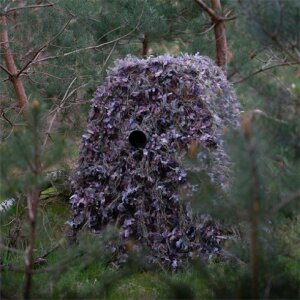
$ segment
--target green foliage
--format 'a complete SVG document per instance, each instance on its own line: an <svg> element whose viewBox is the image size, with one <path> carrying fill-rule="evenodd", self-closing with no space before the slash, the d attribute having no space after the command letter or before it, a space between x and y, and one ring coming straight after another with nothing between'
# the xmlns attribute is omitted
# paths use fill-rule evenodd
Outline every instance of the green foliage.
<svg viewBox="0 0 300 300"><path fill-rule="evenodd" d="M191 299L252 298L250 259L251 255L251 204L254 195L259 196L260 208L258 218L258 268L259 294L261 298L300 298L299 191L300 148L299 143L299 98L300 92L299 69L299 0L272 0L222 1L223 12L233 9L234 20L225 23L231 59L228 67L228 77L235 85L239 100L245 113L242 117L244 125L240 131L228 133L227 149L233 163L232 184L226 194L201 174L190 174L190 179L201 187L193 202L195 212L210 213L224 226L224 248L219 260L202 263L194 261L182 270L172 273L157 266L150 268L139 258L133 257L128 265L116 269L104 248L107 239L86 233L78 239L78 244L69 245L65 223L69 216L69 208L64 197L49 197L58 191L54 188L43 191L38 212L36 258L46 255L45 260L35 264L33 298L69 298L143 299L180 298ZM26 191L32 186L43 187L45 175L35 176L30 167L37 153L45 171L52 166L59 169L73 164L73 157L77 156L79 139L86 120L87 102L115 59L122 58L128 53L141 57L143 37L147 34L149 54L190 52L215 57L215 42L210 19L194 1L148 0L100 1L60 0L52 7L36 9L17 9L8 19L8 34L16 65L20 69L32 60L41 47L46 45L37 58L45 61L35 62L21 75L29 100L40 99L40 106L30 110L27 124L18 114L14 91L6 73L0 70L1 110L1 144L0 148L1 174L1 200ZM28 227L26 223L24 197L20 197L16 205L0 216L1 228L0 260L1 274L1 297L21 298L24 282L24 251L27 245ZM45 138L46 125L58 108L59 110L48 147L42 152L40 147ZM0 4L0 11L18 6L18 1L2 0ZM26 0L24 5L33 5L47 1ZM75 51L104 43L109 43L94 49ZM250 145L245 134L250 129ZM107 235L112 238L116 232L112 230ZM258 184L253 182L254 173ZM268 70L260 69L274 67ZM65 155L65 161L60 160Z"/></svg>

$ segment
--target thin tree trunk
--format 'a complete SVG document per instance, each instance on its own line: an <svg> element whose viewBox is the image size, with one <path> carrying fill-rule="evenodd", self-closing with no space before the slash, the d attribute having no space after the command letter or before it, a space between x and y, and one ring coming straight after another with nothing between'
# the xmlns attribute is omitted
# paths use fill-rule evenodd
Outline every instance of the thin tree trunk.
<svg viewBox="0 0 300 300"><path fill-rule="evenodd" d="M27 198L28 220L30 228L30 234L28 246L26 250L26 254L25 263L26 265L25 276L24 299L30 299L31 295L32 285L32 275L34 260L34 251L36 236L36 224L37 210L39 201L40 193L37 188L33 188L33 190L29 192Z"/></svg>
<svg viewBox="0 0 300 300"><path fill-rule="evenodd" d="M31 125L29 122L34 137L33 142L33 149L34 153L31 170L32 171L33 179L32 187L28 188L27 199L27 205L28 221L30 230L29 241L28 246L26 250L25 262L26 266L25 273L24 299L30 299L32 290L32 282L34 259L34 251L36 239L36 235L37 217L38 209L40 198L40 193L39 178L42 174L41 155L41 147L39 138L39 134L38 119L39 118L38 111L40 109L40 105L38 101L34 100L32 104L33 117Z"/></svg>
<svg viewBox="0 0 300 300"><path fill-rule="evenodd" d="M251 283L252 299L259 299L258 276L258 258L257 260L259 242L258 238L259 234L259 224L260 202L260 198L259 191L260 183L256 158L256 154L255 143L252 137L251 123L253 122L254 115L255 114L251 113L243 119L242 123L242 127L244 134L245 139L247 144L249 157L251 162L252 188L251 212L250 211L251 225L250 252L251 276Z"/></svg>
<svg viewBox="0 0 300 300"><path fill-rule="evenodd" d="M252 225L251 242L251 268L252 280L251 278L252 295L253 299L259 299L258 282L258 266L257 255L258 233L258 219L259 205L259 201L258 197L254 197L252 200L252 212L251 221Z"/></svg>
<svg viewBox="0 0 300 300"><path fill-rule="evenodd" d="M22 80L21 79L18 75L18 71L16 66L15 63L13 55L11 52L9 45L9 41L7 27L7 18L5 15L1 15L3 16L0 16L0 26L2 27L0 30L0 43L2 50L3 57L6 65L7 70L9 74L10 79L12 82L16 95L18 103L18 105L22 111L26 111L28 107L28 101L27 97Z"/></svg>
<svg viewBox="0 0 300 300"><path fill-rule="evenodd" d="M149 34L145 33L142 41L142 55L143 57L147 57L148 53L149 46L148 35Z"/></svg>
<svg viewBox="0 0 300 300"><path fill-rule="evenodd" d="M214 24L215 22L214 30L216 46L216 61L219 67L220 66L225 72L227 68L227 41L225 27L225 22L222 20L213 20ZM212 8L220 17L222 15L221 8L222 10L220 0L211 0Z"/></svg>

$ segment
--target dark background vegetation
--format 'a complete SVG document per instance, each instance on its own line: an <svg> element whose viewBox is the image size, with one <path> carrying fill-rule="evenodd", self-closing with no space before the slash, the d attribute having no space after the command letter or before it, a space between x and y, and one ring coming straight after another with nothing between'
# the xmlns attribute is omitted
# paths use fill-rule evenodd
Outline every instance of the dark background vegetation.
<svg viewBox="0 0 300 300"><path fill-rule="evenodd" d="M224 244L221 257L212 259L204 263L197 260L175 272L156 266L148 266L141 257L132 256L126 265L119 267L111 263L111 257L104 250L105 241L117 234L116 229L109 229L101 239L85 232L73 246L68 243L68 226L64 224L69 218L68 194L68 175L76 162L81 136L85 128L90 99L97 86L101 85L107 70L115 60L129 54L142 58L149 55L191 53L198 53L216 59L215 28L220 22L205 10L205 5L211 9L219 1L117 0L92 0L88 1L70 0L51 1L1 0L0 7L1 58L0 62L1 182L1 202L14 197L14 206L1 210L1 239L0 243L1 291L2 298L125 298L136 299L169 298L175 299L210 298L274 298L295 299L300 297L300 240L299 209L300 187L299 101L300 89L300 38L299 34L300 4L299 0L223 0L221 9L215 8L214 12L221 17L227 35L226 64L221 64L235 89L242 108L240 131L226 133L227 149L233 163L232 186L228 194L222 194L200 174L193 174L191 179L201 182L202 189L192 202L195 212L208 213L221 223L232 234L223 236Z"/></svg>

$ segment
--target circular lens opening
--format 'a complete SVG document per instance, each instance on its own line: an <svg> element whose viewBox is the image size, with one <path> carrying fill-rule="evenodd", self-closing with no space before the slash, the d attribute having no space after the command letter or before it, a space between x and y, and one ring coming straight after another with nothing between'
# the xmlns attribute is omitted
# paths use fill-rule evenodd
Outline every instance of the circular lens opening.
<svg viewBox="0 0 300 300"><path fill-rule="evenodd" d="M138 148L144 148L147 142L147 138L143 131L138 130L134 130L136 131L132 131L129 136L129 142L133 147Z"/></svg>

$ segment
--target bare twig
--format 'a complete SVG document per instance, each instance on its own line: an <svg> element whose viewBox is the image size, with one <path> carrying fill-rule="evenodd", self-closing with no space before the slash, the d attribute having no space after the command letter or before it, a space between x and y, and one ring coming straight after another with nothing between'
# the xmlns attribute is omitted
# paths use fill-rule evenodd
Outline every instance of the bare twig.
<svg viewBox="0 0 300 300"><path fill-rule="evenodd" d="M77 79L77 77L75 77L71 82L68 87L62 99L60 104L58 106L54 111L54 113L49 123L49 125L46 131L46 136L43 144L43 148L45 147L50 136L51 131L55 120L59 112L62 108L64 104L64 103L69 96L69 92L72 86Z"/></svg>
<svg viewBox="0 0 300 300"><path fill-rule="evenodd" d="M38 8L51 7L55 5L55 3L48 3L46 4L41 4L33 5L21 6L8 9L4 11L6 15L7 14L11 13L17 10L25 9L29 9L34 8L32 9Z"/></svg>
<svg viewBox="0 0 300 300"><path fill-rule="evenodd" d="M124 27L122 24L121 26L119 26L109 31L104 34L99 38L98 39L97 41L99 41L103 39L104 37L113 32Z"/></svg>
<svg viewBox="0 0 300 300"><path fill-rule="evenodd" d="M270 217L281 209L285 206L294 201L297 200L299 201L300 197L300 191L297 192L293 194L289 197L287 197L276 205L277 206L274 206L270 213Z"/></svg>
<svg viewBox="0 0 300 300"><path fill-rule="evenodd" d="M174 30L174 33L186 35L203 35L207 33L214 28L215 24L207 24L209 25L208 28L202 31L192 31L188 32L183 30ZM166 36L165 34L164 36Z"/></svg>
<svg viewBox="0 0 300 300"><path fill-rule="evenodd" d="M14 126L12 122L5 116L5 112L3 110L1 114L1 115L5 121L7 121L9 123L10 127L13 127Z"/></svg>
<svg viewBox="0 0 300 300"><path fill-rule="evenodd" d="M250 113L254 115L261 116L265 117L266 118L276 122L279 123L286 125L289 125L289 123L283 120L276 118L272 116L270 116L266 113L263 111L259 109L253 109L255 110L251 110L247 112L249 114Z"/></svg>
<svg viewBox="0 0 300 300"><path fill-rule="evenodd" d="M37 257L34 262L34 264L40 264L38 265L45 263L46 261L46 257L50 255L53 252L60 247L60 244L58 244L56 245L42 255Z"/></svg>
<svg viewBox="0 0 300 300"><path fill-rule="evenodd" d="M79 254L69 257L68 257L58 262L54 265L50 267L36 270L31 269L31 275L36 274L46 273L58 271L62 271L61 272L69 267L71 262L79 258L84 256L84 254L82 253L77 253ZM10 264L6 264L8 265L0 265L0 271L2 270L6 270L15 272L20 273L24 273L27 271L23 268L20 268Z"/></svg>
<svg viewBox="0 0 300 300"><path fill-rule="evenodd" d="M222 249L221 252L221 254L225 255L224 256L233 258L241 265L245 266L247 264L239 258L237 256L230 252L224 249Z"/></svg>
<svg viewBox="0 0 300 300"><path fill-rule="evenodd" d="M4 66L0 64L0 68L10 76L8 77L12 77L13 76Z"/></svg>
<svg viewBox="0 0 300 300"><path fill-rule="evenodd" d="M215 24L212 24L209 28L203 31L198 33L198 34L203 35L207 34L208 32L212 30L215 26Z"/></svg>
<svg viewBox="0 0 300 300"><path fill-rule="evenodd" d="M234 84L238 84L243 82L247 80L253 76L266 71L274 68L286 66L299 65L299 63L295 62L283 62L271 66L265 67L267 66L263 66L254 72L244 77L239 80L232 82Z"/></svg>
<svg viewBox="0 0 300 300"><path fill-rule="evenodd" d="M292 59L300 64L300 57L298 52L296 51L296 56L291 52L290 52L288 48L283 45L285 44L282 44L277 38L275 39L278 45L281 49L283 51ZM294 49L296 50L298 49Z"/></svg>
<svg viewBox="0 0 300 300"><path fill-rule="evenodd" d="M70 18L63 26L57 34L53 37L37 50L35 54L33 55L32 59L27 62L21 69L17 74L17 77L19 77L22 73L28 69L30 65L34 63L37 59L40 53L52 43L57 37L61 35L73 18L74 17L70 17Z"/></svg>
<svg viewBox="0 0 300 300"><path fill-rule="evenodd" d="M7 246L1 243L0 244L0 249L1 249L11 252L18 254L22 254L23 256L24 252L25 251L20 250L10 247Z"/></svg>
<svg viewBox="0 0 300 300"><path fill-rule="evenodd" d="M278 38L278 37L275 33L271 33L266 30L266 29L262 27L263 32L268 36L269 36L272 41L276 44L277 44L280 49L287 54L290 58L296 62L300 63L300 57L299 57L296 52L296 56L286 47L285 46Z"/></svg>
<svg viewBox="0 0 300 300"><path fill-rule="evenodd" d="M111 49L103 64L101 68L102 71L103 69L106 65L112 54L114 50L117 43L118 42L116 42Z"/></svg>

